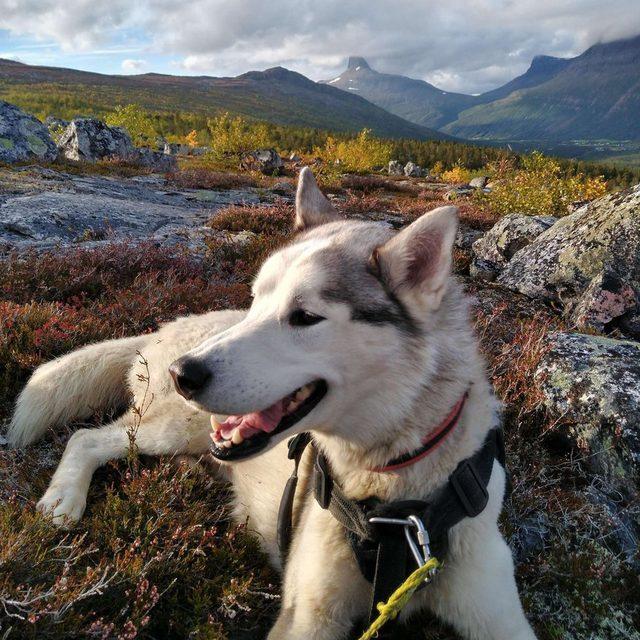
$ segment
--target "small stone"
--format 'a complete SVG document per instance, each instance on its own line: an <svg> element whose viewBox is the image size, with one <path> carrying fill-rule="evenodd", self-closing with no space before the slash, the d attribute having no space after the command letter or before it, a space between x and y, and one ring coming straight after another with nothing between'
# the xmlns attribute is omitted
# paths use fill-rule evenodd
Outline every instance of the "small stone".
<svg viewBox="0 0 640 640"><path fill-rule="evenodd" d="M284 167L282 159L275 149L260 149L246 154L241 163L243 168L249 170L257 170L266 175L272 176L281 174Z"/></svg>
<svg viewBox="0 0 640 640"><path fill-rule="evenodd" d="M484 189L489 181L489 176L481 176L473 178L469 183L469 186L473 188L480 189Z"/></svg>
<svg viewBox="0 0 640 640"><path fill-rule="evenodd" d="M404 167L404 175L407 177L422 177L422 172L420 166L412 162L408 162Z"/></svg>
<svg viewBox="0 0 640 640"><path fill-rule="evenodd" d="M403 166L399 161L395 160L391 160L388 164L387 171L389 175L394 175L398 176L403 175Z"/></svg>
<svg viewBox="0 0 640 640"><path fill-rule="evenodd" d="M175 156L169 155L159 151L155 151L147 148L141 148L136 150L138 155L134 156L136 162L142 166L147 167L158 173L169 173L177 170L178 165Z"/></svg>

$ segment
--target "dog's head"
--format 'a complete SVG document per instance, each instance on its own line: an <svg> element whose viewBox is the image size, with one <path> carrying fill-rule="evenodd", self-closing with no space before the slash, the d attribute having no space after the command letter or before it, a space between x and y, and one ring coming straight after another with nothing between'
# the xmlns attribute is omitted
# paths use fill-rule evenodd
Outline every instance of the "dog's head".
<svg viewBox="0 0 640 640"><path fill-rule="evenodd" d="M395 407L403 407L419 393L433 359L433 349L428 347L428 329L442 302L450 276L451 252L457 225L457 209L451 206L434 209L398 233L378 223L343 220L319 189L309 168L301 170L296 200L296 227L300 232L292 243L268 258L253 284L253 303L244 321L204 342L173 363L170 369L178 391L191 403L210 413L229 416L222 423L214 418L214 455L221 460L237 460L256 454L297 433L309 430L337 434L365 445L400 417Z"/></svg>

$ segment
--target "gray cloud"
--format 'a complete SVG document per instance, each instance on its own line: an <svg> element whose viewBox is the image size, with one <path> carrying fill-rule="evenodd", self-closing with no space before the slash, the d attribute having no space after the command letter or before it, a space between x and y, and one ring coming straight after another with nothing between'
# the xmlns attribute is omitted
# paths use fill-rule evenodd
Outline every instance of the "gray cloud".
<svg viewBox="0 0 640 640"><path fill-rule="evenodd" d="M139 0L134 11L127 0L111 0L108 4L87 0L72 0L63 5L57 0L0 0L0 26L14 33L55 41L66 49L86 49L118 40L120 32L136 33L150 52L173 56L177 60L176 71L230 76L252 69L283 65L316 79L330 78L342 69L348 54L364 55L376 69L425 79L451 91L480 92L499 85L525 70L535 54L574 56L596 42L640 34L640 13L636 0L616 0L614 7L600 0L395 0L391 1L371 0L269 0L192 0L183 3L172 0Z"/></svg>

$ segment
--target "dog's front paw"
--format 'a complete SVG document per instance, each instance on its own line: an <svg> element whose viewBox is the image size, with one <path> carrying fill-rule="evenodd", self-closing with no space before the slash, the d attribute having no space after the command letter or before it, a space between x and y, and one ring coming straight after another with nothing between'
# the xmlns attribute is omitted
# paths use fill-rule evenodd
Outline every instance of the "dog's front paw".
<svg viewBox="0 0 640 640"><path fill-rule="evenodd" d="M86 507L86 496L70 487L65 487L53 485L47 489L44 495L37 504L37 509L45 515L50 516L53 523L57 526L64 528L69 528L79 521Z"/></svg>

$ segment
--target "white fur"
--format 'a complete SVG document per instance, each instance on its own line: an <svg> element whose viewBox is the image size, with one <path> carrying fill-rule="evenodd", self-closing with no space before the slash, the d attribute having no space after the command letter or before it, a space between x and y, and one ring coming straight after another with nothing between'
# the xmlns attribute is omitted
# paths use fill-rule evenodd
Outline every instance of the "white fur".
<svg viewBox="0 0 640 640"><path fill-rule="evenodd" d="M355 499L376 496L382 499L427 498L444 483L459 461L475 452L497 420L497 407L468 321L463 295L449 276L451 243L455 232L455 211L448 207L429 214L394 237L376 227L337 223L305 171L298 201L300 227L321 226L268 260L255 283L255 300L249 312L229 311L178 319L150 335L92 345L38 368L20 396L8 434L11 442L19 446L38 438L46 427L90 414L95 407L117 404L130 393L142 416L131 410L111 424L96 430L82 429L73 435L39 507L64 526L81 518L92 473L107 460L127 455L131 429L141 454L205 453L209 445L209 413L242 413L263 408L307 382L323 377L329 383L329 393L308 417L280 436L260 456L221 467L234 486L236 517L249 520L275 567L280 563L276 540L276 521L280 495L290 471L285 442L294 432L311 430L347 494ZM496 462L489 487L489 505L478 517L464 520L451 531L445 570L409 603L404 618L426 606L470 640L531 640L535 637L523 613L516 588L511 554L496 526L505 488L504 470ZM366 614L370 587L360 573L339 523L316 503L308 490L310 451L306 453L300 470L301 482L294 509L295 533L285 572L282 610L269 636L270 640L345 639L356 620ZM412 342L395 326L353 321L348 304L323 298L334 265L326 265L327 248L353 245L351 234L361 232L379 256L382 275L411 312L424 319L424 334ZM394 473L378 473L367 470L418 445L428 429L439 423L467 388L470 394L457 428L437 450L413 466ZM185 353L206 363L213 375L206 389L188 404L176 394L167 368ZM440 239L431 264L424 265L424 278L417 283L406 274L406 257L429 243L429 232ZM288 313L300 306L327 319L305 329L288 326Z"/></svg>

